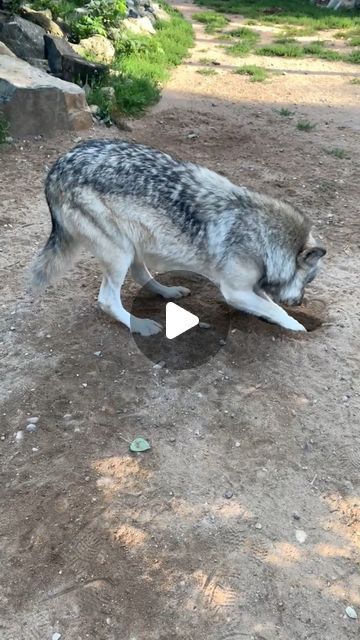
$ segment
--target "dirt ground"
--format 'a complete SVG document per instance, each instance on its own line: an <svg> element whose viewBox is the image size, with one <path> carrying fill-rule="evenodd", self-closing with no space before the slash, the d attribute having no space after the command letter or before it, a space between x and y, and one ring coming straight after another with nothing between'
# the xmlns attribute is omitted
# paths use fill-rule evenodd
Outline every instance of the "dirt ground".
<svg viewBox="0 0 360 640"><path fill-rule="evenodd" d="M225 347L201 368L173 372L155 368L138 350L128 332L100 312L95 305L101 272L89 255L35 303L24 289L24 271L49 232L49 217L42 189L44 174L55 158L75 143L77 134L17 142L0 151L1 394L0 637L6 640L47 640L56 632L65 640L347 640L359 638L360 598L360 463L359 402L360 339L358 286L360 274L359 172L360 88L349 81L359 75L358 67L316 60L288 61L285 73L259 85L230 72L235 64L199 26L192 57L173 74L159 106L134 124L131 134L97 127L83 137L128 137L211 167L237 182L294 203L310 214L328 250L322 274L307 292L308 309L318 328L301 337L237 313ZM220 63L218 75L205 77L196 73L203 48ZM151 441L152 451L137 456L129 453L128 442L140 434ZM296 123L305 118L317 125L310 133L297 130ZM39 417L34 433L26 431L27 417ZM337 146L347 151L343 160L327 152ZM294 115L282 118L276 110L287 106ZM352 605L359 617L352 621L344 611ZM135 288L130 281L125 294L129 305Z"/></svg>

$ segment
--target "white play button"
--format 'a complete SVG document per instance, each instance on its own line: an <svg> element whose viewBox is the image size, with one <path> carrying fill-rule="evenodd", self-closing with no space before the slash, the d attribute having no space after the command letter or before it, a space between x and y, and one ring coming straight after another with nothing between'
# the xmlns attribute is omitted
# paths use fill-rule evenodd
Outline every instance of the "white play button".
<svg viewBox="0 0 360 640"><path fill-rule="evenodd" d="M171 340L175 338L199 324L199 318L195 315L172 302L166 303L166 337Z"/></svg>

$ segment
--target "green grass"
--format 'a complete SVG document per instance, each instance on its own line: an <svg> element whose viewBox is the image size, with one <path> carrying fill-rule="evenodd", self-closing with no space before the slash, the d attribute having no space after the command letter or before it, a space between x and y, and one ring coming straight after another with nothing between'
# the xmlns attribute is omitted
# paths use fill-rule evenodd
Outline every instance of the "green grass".
<svg viewBox="0 0 360 640"><path fill-rule="evenodd" d="M360 50L356 50L348 54L346 54L342 56L342 59L346 62L348 62L354 64L360 64Z"/></svg>
<svg viewBox="0 0 360 640"><path fill-rule="evenodd" d="M236 69L235 72L236 74L245 75L249 76L251 82L262 82L266 80L269 76L269 74L266 69L255 65L244 65Z"/></svg>
<svg viewBox="0 0 360 640"><path fill-rule="evenodd" d="M287 57L295 58L303 56L303 50L301 46L297 44L292 43L284 44L278 44L274 43L256 49L256 55L268 56Z"/></svg>
<svg viewBox="0 0 360 640"><path fill-rule="evenodd" d="M207 76L212 76L217 75L217 71L215 69L209 68L205 68L201 69L197 69L199 70L195 71L199 74Z"/></svg>
<svg viewBox="0 0 360 640"><path fill-rule="evenodd" d="M318 31L312 26L303 27L299 26L285 25L281 34L281 36L286 37L302 37L315 35Z"/></svg>
<svg viewBox="0 0 360 640"><path fill-rule="evenodd" d="M0 144L4 144L6 141L7 136L9 127L7 122L4 116L0 113Z"/></svg>
<svg viewBox="0 0 360 640"><path fill-rule="evenodd" d="M252 50L252 45L246 42L239 42L225 48L225 52L229 55L237 57L242 57L248 55Z"/></svg>
<svg viewBox="0 0 360 640"><path fill-rule="evenodd" d="M278 110L279 115L283 117L289 117L295 114L287 108L280 108L282 109Z"/></svg>
<svg viewBox="0 0 360 640"><path fill-rule="evenodd" d="M345 159L349 158L349 156L345 150L341 148L336 148L336 147L331 149L325 150L328 154L333 156L339 159Z"/></svg>
<svg viewBox="0 0 360 640"><path fill-rule="evenodd" d="M217 12L240 14L248 19L248 24L257 24L266 23L296 26L317 31L324 29L352 29L360 25L360 10L356 9L348 11L334 11L319 7L307 0L277 0L272 3L267 0L196 0L197 4L203 6L207 6ZM278 13L268 13L272 6L282 10Z"/></svg>
<svg viewBox="0 0 360 640"><path fill-rule="evenodd" d="M353 78L350 82L351 84L356 85L360 85L360 78Z"/></svg>
<svg viewBox="0 0 360 640"><path fill-rule="evenodd" d="M231 21L222 15L222 14L211 11L206 11L199 13L193 14L193 19L201 23L205 24L205 32L210 34L222 29Z"/></svg>
<svg viewBox="0 0 360 640"><path fill-rule="evenodd" d="M306 121L299 121L296 126L297 126L297 129L301 131L309 132L315 128L316 126L317 125L310 122L305 120Z"/></svg>
<svg viewBox="0 0 360 640"><path fill-rule="evenodd" d="M255 44L260 38L259 34L253 30L246 27L240 27L227 32L224 35L230 38L237 38L244 42L252 43Z"/></svg>

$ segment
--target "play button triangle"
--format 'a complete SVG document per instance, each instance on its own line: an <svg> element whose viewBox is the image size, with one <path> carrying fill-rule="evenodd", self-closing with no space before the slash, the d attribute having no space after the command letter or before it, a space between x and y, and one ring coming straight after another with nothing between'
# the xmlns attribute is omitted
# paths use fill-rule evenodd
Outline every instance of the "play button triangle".
<svg viewBox="0 0 360 640"><path fill-rule="evenodd" d="M166 303L166 337L171 340L184 333L199 324L199 318L195 315L172 302Z"/></svg>

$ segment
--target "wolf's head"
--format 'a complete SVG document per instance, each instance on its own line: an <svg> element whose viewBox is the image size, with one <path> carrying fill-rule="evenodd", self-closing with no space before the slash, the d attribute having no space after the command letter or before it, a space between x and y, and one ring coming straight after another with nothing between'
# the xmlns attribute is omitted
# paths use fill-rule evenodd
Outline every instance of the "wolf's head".
<svg viewBox="0 0 360 640"><path fill-rule="evenodd" d="M282 303L286 305L293 306L301 304L304 294L306 286L315 279L321 264L321 260L326 253L326 249L316 243L312 236L310 235L304 247L300 251L296 257L295 269L292 277L286 282L282 282L265 288L275 301Z"/></svg>

